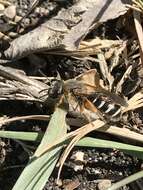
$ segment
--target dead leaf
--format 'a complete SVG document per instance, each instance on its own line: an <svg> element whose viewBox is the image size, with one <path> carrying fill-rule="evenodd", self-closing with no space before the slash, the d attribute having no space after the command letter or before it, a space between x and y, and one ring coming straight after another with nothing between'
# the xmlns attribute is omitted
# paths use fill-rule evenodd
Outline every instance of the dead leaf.
<svg viewBox="0 0 143 190"><path fill-rule="evenodd" d="M114 19L126 13L126 12L129 8L125 5L127 4L131 4L129 0L120 1L122 0L96 0L91 8L86 12L82 15L82 21L70 30L70 32L64 37L63 44L64 45L66 50L76 50L79 46L80 43L84 38L90 30L98 26L98 25L111 19Z"/></svg>
<svg viewBox="0 0 143 190"><path fill-rule="evenodd" d="M102 1L98 0L95 1L91 0L83 1L85 0L80 0L72 6L67 9L62 9L58 14L58 15L52 18L43 24L32 31L12 41L8 49L4 51L4 56L2 56L0 62L4 63L8 61L19 59L33 53L47 51L59 48L64 48L69 51L70 50L76 50L79 46L80 43L89 32L100 24L110 19L114 19L126 13L129 8L125 5L131 1L127 0L122 1L120 0L106 0ZM74 23L72 27L70 23Z"/></svg>

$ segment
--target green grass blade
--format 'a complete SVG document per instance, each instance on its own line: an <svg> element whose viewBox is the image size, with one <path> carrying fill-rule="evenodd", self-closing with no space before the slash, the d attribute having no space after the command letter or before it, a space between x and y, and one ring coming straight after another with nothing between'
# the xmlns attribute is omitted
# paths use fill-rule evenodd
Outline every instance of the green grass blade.
<svg viewBox="0 0 143 190"><path fill-rule="evenodd" d="M139 158L139 159L143 159L143 148L138 146L129 145L129 144L120 143L112 141L98 139L87 137L86 137L81 140L80 140L76 146L94 147L103 148L111 148L115 149L115 148L120 150L132 156L135 156ZM4 131L0 131L0 137L7 138L23 140L30 141L35 141L39 142L42 139L43 135L44 134L39 134L35 132L22 132Z"/></svg>
<svg viewBox="0 0 143 190"><path fill-rule="evenodd" d="M143 177L143 171L140 171L136 173L128 177L127 177L120 181L114 184L109 188L106 190L116 190L127 184L128 184L138 179Z"/></svg>
<svg viewBox="0 0 143 190"><path fill-rule="evenodd" d="M0 137L3 138L7 138L20 140L29 141L35 141L40 142L43 136L42 132L41 134L36 132L25 132L9 131L0 131Z"/></svg>
<svg viewBox="0 0 143 190"><path fill-rule="evenodd" d="M117 149L126 153L132 156L135 156L140 159L143 159L143 147L131 145L123 143L121 143L113 141L99 139L88 137L86 137L82 139L75 145L77 146L92 147L96 148L94 147L101 148L108 148Z"/></svg>
<svg viewBox="0 0 143 190"><path fill-rule="evenodd" d="M30 161L23 171L12 190L42 190L46 182L54 169L60 154L61 148L62 150L62 146L60 143L60 146L56 147L43 155L41 157L37 158L32 157ZM42 151L43 148L51 143L55 143L53 142L67 133L66 132L67 128L65 123L66 111L60 108L57 108L52 117L50 121L46 132L39 146L36 151Z"/></svg>
<svg viewBox="0 0 143 190"><path fill-rule="evenodd" d="M101 148L111 148L115 149L115 148L120 150L132 156L135 156L139 158L139 159L143 159L143 148L138 146L129 145L129 144L120 143L112 141L98 139L87 137L86 137L81 140L80 140L76 146L96 147ZM35 132L22 132L4 131L0 131L0 137L7 138L23 140L30 141L35 141L39 142L42 138L43 134L39 134Z"/></svg>

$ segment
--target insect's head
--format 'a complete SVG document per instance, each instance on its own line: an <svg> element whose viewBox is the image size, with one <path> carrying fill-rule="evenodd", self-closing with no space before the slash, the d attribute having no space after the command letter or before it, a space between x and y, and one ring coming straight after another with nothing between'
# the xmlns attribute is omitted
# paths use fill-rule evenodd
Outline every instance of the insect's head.
<svg viewBox="0 0 143 190"><path fill-rule="evenodd" d="M52 82L51 80L51 85L48 91L48 93L49 97L55 99L60 97L63 93L63 81L61 80L53 80Z"/></svg>

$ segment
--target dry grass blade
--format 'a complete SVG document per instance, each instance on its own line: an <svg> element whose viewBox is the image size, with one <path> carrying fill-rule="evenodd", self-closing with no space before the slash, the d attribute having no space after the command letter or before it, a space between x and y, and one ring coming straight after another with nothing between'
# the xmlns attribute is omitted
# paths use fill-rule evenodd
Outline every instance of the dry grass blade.
<svg viewBox="0 0 143 190"><path fill-rule="evenodd" d="M126 111L134 110L143 106L143 93L141 92L137 92L139 93L136 93L133 97L129 99L127 103L128 103L128 107L124 107L123 109L123 113L128 112Z"/></svg>
<svg viewBox="0 0 143 190"><path fill-rule="evenodd" d="M127 41L123 41L121 45L118 47L114 47L114 55L112 57L111 63L111 67L109 68L110 72L111 73L114 68L121 63L120 62L119 60L121 55L123 56L123 52L126 52L127 50ZM108 58L108 52L106 53L105 51L105 58Z"/></svg>
<svg viewBox="0 0 143 190"><path fill-rule="evenodd" d="M0 117L0 126L5 125L5 124L17 121L22 120L37 120L48 121L50 118L50 116L46 115L31 115L29 116L19 116L11 118L6 117L4 116L5 117Z"/></svg>
<svg viewBox="0 0 143 190"><path fill-rule="evenodd" d="M20 70L15 69L10 67L5 67L1 65L0 66L0 76L1 76L5 78L11 80L9 79L14 80L20 82L23 84L29 85L30 87L30 85L40 90L43 90L43 88L47 88L48 86L45 84L39 81L32 79L31 79L27 76Z"/></svg>
<svg viewBox="0 0 143 190"><path fill-rule="evenodd" d="M134 18L135 26L138 37L140 50L140 55L142 63L143 65L143 32L141 23L140 12L139 12L135 10L133 10L133 14Z"/></svg>
<svg viewBox="0 0 143 190"><path fill-rule="evenodd" d="M119 189L124 186L130 183L131 183L136 180L143 177L143 171L141 170L142 171L138 171L138 172L131 175L127 177L116 183L111 186L108 190L115 190ZM140 190L142 189L142 185L141 184L138 186Z"/></svg>
<svg viewBox="0 0 143 190"><path fill-rule="evenodd" d="M122 86L124 82L129 76L132 70L132 65L130 65L126 71L121 79L117 85L116 90L117 95L119 93L121 93Z"/></svg>
<svg viewBox="0 0 143 190"><path fill-rule="evenodd" d="M94 124L90 123L87 125L89 126L85 125L85 128L84 128L78 132L78 133L71 141L68 145L67 147L63 153L61 157L59 162L60 164L58 175L58 178L57 178L59 181L60 174L64 163L67 157L72 149L79 140L87 134L94 130L99 128L103 126L105 124L104 122L100 122L100 119L99 121L98 119L96 124L98 125L92 125Z"/></svg>
<svg viewBox="0 0 143 190"><path fill-rule="evenodd" d="M103 54L101 53L100 53L97 55L99 60L100 60L101 64L99 64L101 72L106 82L107 80L109 85L109 89L111 92L113 81L114 83L114 78L111 74L108 69L107 63Z"/></svg>
<svg viewBox="0 0 143 190"><path fill-rule="evenodd" d="M98 48L99 46L99 49L107 48L108 49L113 47L117 47L121 45L123 42L122 40L115 40L101 39L98 37L96 37L96 38L85 41L81 41L81 43L79 47L80 50L90 47L96 47Z"/></svg>
<svg viewBox="0 0 143 190"><path fill-rule="evenodd" d="M132 131L126 128L121 128L114 126L110 126L106 125L96 130L98 131L111 134L117 136L128 139L130 139L136 142L137 141L143 143L143 135Z"/></svg>
<svg viewBox="0 0 143 190"><path fill-rule="evenodd" d="M0 66L0 89L1 87L0 96L0 100L21 100L36 101L41 102L46 100L47 98L47 92L43 91L44 90L49 88L49 86L44 83L37 80L32 79L27 76L20 70L14 69L15 68L5 67L1 65Z"/></svg>
<svg viewBox="0 0 143 190"><path fill-rule="evenodd" d="M90 123L90 124L85 125L82 127L74 131L69 133L53 143L53 144L50 145L45 147L45 148L42 149L42 152L39 152L35 154L36 157L40 157L41 156L45 153L50 149L57 145L58 144L75 136L82 133L83 132L87 134L88 133L91 131L101 127L106 124L104 123L106 122L104 122L100 120L96 120L94 123L94 125ZM95 125L96 127L93 126Z"/></svg>
<svg viewBox="0 0 143 190"><path fill-rule="evenodd" d="M74 137L70 143L65 150L60 160L60 166L59 170L58 177L59 178L61 170L65 160L70 152L71 150L78 141L87 134L92 131L95 130L103 132L112 134L117 136L121 136L122 137L127 138L138 141L143 142L143 135L133 132L127 129L123 129L117 128L119 127L105 125L105 122L104 122L100 120L97 120L84 126L78 129L73 132L72 132L61 138L56 142L55 142L49 146L45 147L46 148L41 151L43 152L36 153L35 156L38 157L39 157L45 153L51 148L53 148L53 146L55 146L59 143L63 142L63 141L72 138L70 137Z"/></svg>
<svg viewBox="0 0 143 190"><path fill-rule="evenodd" d="M100 51L101 53L101 50L106 48L107 49L118 47L123 43L121 40L105 40L105 39L103 40L99 38L95 37L97 38L86 41L82 41L80 45L78 50L74 51L57 50L53 51L48 51L49 54L71 56L75 56L73 57L77 58L81 57L80 58L91 55L95 55L99 53ZM48 53L46 52L45 52L46 54Z"/></svg>
<svg viewBox="0 0 143 190"><path fill-rule="evenodd" d="M59 180L62 168L64 163L70 152L75 145L85 134L78 134L80 135L76 135L71 141L68 145L64 152L63 153L61 157L59 162L60 166L58 171L57 182Z"/></svg>

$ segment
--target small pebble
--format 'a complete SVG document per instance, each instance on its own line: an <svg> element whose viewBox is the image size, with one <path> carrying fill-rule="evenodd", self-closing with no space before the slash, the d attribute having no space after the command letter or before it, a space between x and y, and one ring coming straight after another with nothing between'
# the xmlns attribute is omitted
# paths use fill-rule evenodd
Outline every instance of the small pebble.
<svg viewBox="0 0 143 190"><path fill-rule="evenodd" d="M79 161L84 162L84 152L80 151L78 151L77 153L76 151L75 157L75 161Z"/></svg>
<svg viewBox="0 0 143 190"><path fill-rule="evenodd" d="M0 4L0 11L4 11L5 8L3 4Z"/></svg>
<svg viewBox="0 0 143 190"><path fill-rule="evenodd" d="M36 11L34 12L39 14L40 12L40 8L38 7L34 10Z"/></svg>
<svg viewBox="0 0 143 190"><path fill-rule="evenodd" d="M24 20L24 24L25 26L29 26L30 22L30 19L29 18L25 18Z"/></svg>
<svg viewBox="0 0 143 190"><path fill-rule="evenodd" d="M15 38L19 35L15 32L9 32L9 37L14 38Z"/></svg>
<svg viewBox="0 0 143 190"><path fill-rule="evenodd" d="M39 11L41 14L45 12L45 8L41 7L40 6L40 11Z"/></svg>
<svg viewBox="0 0 143 190"><path fill-rule="evenodd" d="M0 38L1 40L4 36L4 35L1 31L0 33Z"/></svg>
<svg viewBox="0 0 143 190"><path fill-rule="evenodd" d="M16 15L16 6L12 5L10 6L9 6L4 10L4 14L7 18L11 19L15 19L14 18Z"/></svg>
<svg viewBox="0 0 143 190"><path fill-rule="evenodd" d="M16 15L14 20L16 24L18 22L23 18L20 16L18 16Z"/></svg>
<svg viewBox="0 0 143 190"><path fill-rule="evenodd" d="M84 166L82 165L75 165L73 169L74 169L75 172L83 170Z"/></svg>
<svg viewBox="0 0 143 190"><path fill-rule="evenodd" d="M110 186L111 188L111 181L109 180L102 180L102 181L98 183L98 189L101 190L107 190Z"/></svg>
<svg viewBox="0 0 143 190"><path fill-rule="evenodd" d="M25 4L23 7L26 11L28 9L28 5Z"/></svg>
<svg viewBox="0 0 143 190"><path fill-rule="evenodd" d="M5 9L3 5L1 3L0 5L0 16L3 16L4 14L4 9Z"/></svg>

